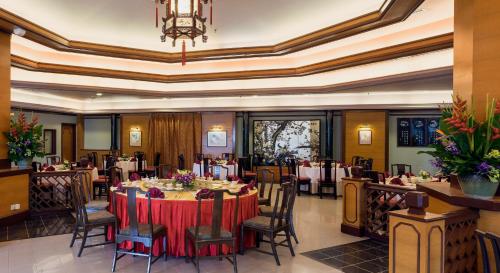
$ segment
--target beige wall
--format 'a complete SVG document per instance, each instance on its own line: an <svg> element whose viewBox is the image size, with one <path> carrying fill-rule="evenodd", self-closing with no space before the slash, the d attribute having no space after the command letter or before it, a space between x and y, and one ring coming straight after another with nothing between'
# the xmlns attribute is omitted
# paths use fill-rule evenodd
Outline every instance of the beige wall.
<svg viewBox="0 0 500 273"><path fill-rule="evenodd" d="M121 143L121 153L131 155L137 151L141 151L145 153L148 159L152 157L152 155L148 155L149 150L149 126L150 114L122 114L120 117L121 127L120 145ZM133 147L129 145L130 143L129 139L130 131L137 130L141 131L142 139L142 147Z"/></svg>
<svg viewBox="0 0 500 273"><path fill-rule="evenodd" d="M202 113L202 152L205 156L210 154L214 157L219 156L223 153L234 153L234 143L233 139L235 139L234 135L235 121L235 112L208 112L206 113ZM221 130L226 131L227 137L227 147L207 147L207 135L209 130Z"/></svg>
<svg viewBox="0 0 500 273"><path fill-rule="evenodd" d="M10 54L10 34L0 32L0 132L5 132L9 130L10 126L9 124L10 118L11 106L10 108L11 101L10 92L11 94L10 86L11 82L10 77L11 73ZM8 158L8 154L7 145L5 145L6 140L3 134L0 134L0 160L5 162L3 164L0 162L0 167L3 165L7 167L6 160Z"/></svg>
<svg viewBox="0 0 500 273"><path fill-rule="evenodd" d="M387 148L387 120L388 116L386 111L346 111L344 114L345 132L344 130L345 137L344 142L345 144L344 161L351 162L353 156L360 156L368 158L373 158L373 169L379 171L385 171L387 168L386 164ZM372 144L368 145L362 145L358 144L358 130L365 127L372 129Z"/></svg>

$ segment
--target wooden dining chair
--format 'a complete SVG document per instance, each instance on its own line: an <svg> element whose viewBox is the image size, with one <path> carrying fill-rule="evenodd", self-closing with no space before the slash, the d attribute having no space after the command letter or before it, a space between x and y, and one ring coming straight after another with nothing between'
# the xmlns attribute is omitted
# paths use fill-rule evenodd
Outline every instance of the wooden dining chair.
<svg viewBox="0 0 500 273"><path fill-rule="evenodd" d="M229 160L233 160L235 156L234 155L233 153L222 153L222 159L229 161Z"/></svg>
<svg viewBox="0 0 500 273"><path fill-rule="evenodd" d="M57 155L52 155L54 156L48 156L46 157L46 161L47 165L51 166L52 165L56 165L61 164L61 157Z"/></svg>
<svg viewBox="0 0 500 273"><path fill-rule="evenodd" d="M159 174L159 170L158 170L160 163L161 157L161 153L156 151L152 166L148 166L144 168L144 173L149 176L158 176Z"/></svg>
<svg viewBox="0 0 500 273"><path fill-rule="evenodd" d="M483 273L493 273L493 268L496 268L496 273L500 272L500 237L492 233L486 233L480 230L475 230L475 234L477 239L479 243L479 247L481 255L481 259L483 271ZM487 247L487 242L488 242L491 247ZM492 256L489 250L489 249L493 251ZM489 259L494 257L494 262ZM494 267L492 266L494 263Z"/></svg>
<svg viewBox="0 0 500 273"><path fill-rule="evenodd" d="M146 173L144 171L144 164L145 154L142 152L135 152L135 156L136 160L135 165L135 170L131 171L129 171L129 177L131 177L134 173L140 176L141 177L145 177L146 175Z"/></svg>
<svg viewBox="0 0 500 273"><path fill-rule="evenodd" d="M296 191L299 196L303 192L307 193L310 195L312 194L311 187L311 178L306 176L302 176L300 172L300 166L296 166L298 165L296 159L290 159L290 172L294 175L296 176L297 180L296 187L297 185L297 191ZM307 191L302 191L301 188L302 184L303 185L307 186Z"/></svg>
<svg viewBox="0 0 500 273"><path fill-rule="evenodd" d="M360 156L353 156L351 161L351 165L353 166L357 166L361 165L361 160L364 158Z"/></svg>
<svg viewBox="0 0 500 273"><path fill-rule="evenodd" d="M260 205L271 206L272 196L273 189L275 181L274 173L268 169L266 169L262 168L257 170L257 176L256 185L259 193L258 194L258 204ZM267 184L269 184L269 190L268 188L266 192Z"/></svg>
<svg viewBox="0 0 500 273"><path fill-rule="evenodd" d="M248 157L241 157L239 158L238 159L238 170L237 175L247 183L248 183L252 180L257 180L257 173L252 171L251 164L251 159Z"/></svg>
<svg viewBox="0 0 500 273"><path fill-rule="evenodd" d="M38 172L42 171L42 164L40 162L34 161L33 160L32 165L33 172Z"/></svg>
<svg viewBox="0 0 500 273"><path fill-rule="evenodd" d="M407 164L402 163L399 163L395 164L391 164L391 175L394 176L401 176L407 173L412 173L412 166Z"/></svg>
<svg viewBox="0 0 500 273"><path fill-rule="evenodd" d="M326 188L331 188L333 189L333 193L334 199L337 199L337 182L336 184L337 176L337 163L335 160L327 159L325 160L321 160L320 163L320 178L318 182L318 190L320 198L321 200L323 197L323 189ZM333 178L332 175L332 168L333 170Z"/></svg>
<svg viewBox="0 0 500 273"><path fill-rule="evenodd" d="M73 202L75 209L76 223L75 221L70 247L72 247L77 238L82 240L80 248L77 256L80 257L84 248L112 244L113 242L107 240L107 235L108 227L116 223L116 219L114 215L105 210L100 210L92 212L88 211L87 209L85 197L86 196L83 184L83 172L77 172L77 174L73 176L72 182L71 182ZM92 237L96 237L98 236L104 236L104 242L88 245L87 242L87 238ZM89 235L89 232L97 228L103 228L104 232L102 233Z"/></svg>
<svg viewBox="0 0 500 273"><path fill-rule="evenodd" d="M93 199L95 200L98 195L100 198L103 196L108 196L109 192L109 189L117 179L121 182L124 182L123 171L121 168L114 166L111 167L106 169L105 171L104 178L100 178L96 180L93 181Z"/></svg>
<svg viewBox="0 0 500 273"><path fill-rule="evenodd" d="M88 159L90 158L83 156L85 157L80 157L79 163L79 167L84 168L88 168L90 160Z"/></svg>
<svg viewBox="0 0 500 273"><path fill-rule="evenodd" d="M242 243L244 240L246 231L253 231L258 233L258 238L265 236L269 238L269 241L261 241L264 242L270 242L272 253L261 250L257 247L257 251L274 256L277 265L280 266L279 258L276 247L278 246L287 246L289 249L292 256L296 256L295 255L291 241L290 229L290 225L287 219L291 219L289 215L292 210L288 209L292 201L293 186L288 182L282 184L280 188L277 191L272 215L271 217L259 216L246 220L242 223L240 231L240 239ZM280 232L284 232L286 237L284 241L280 242L276 242L276 238ZM243 256L245 251L244 244L240 244L240 252Z"/></svg>
<svg viewBox="0 0 500 273"><path fill-rule="evenodd" d="M167 228L163 225L157 224L153 224L151 204L151 194L140 191L137 187L126 188L127 198L127 206L128 224L125 228L120 228L119 219L115 208L115 249L112 266L112 272L115 272L117 261L127 254L130 255L148 257L147 273L150 273L151 269L151 265L157 261L162 255L166 261L167 259ZM147 198L147 213L141 210L140 214L144 213L147 214L148 223L139 223L137 212L137 192L139 191L145 194ZM131 250L123 249L119 248L119 245L125 241L132 242L133 247L136 243L141 243L150 250L147 254L135 251L134 247ZM163 239L163 252L153 260L153 244L158 239ZM113 207L116 208L116 201L118 193L114 192L113 201Z"/></svg>
<svg viewBox="0 0 500 273"><path fill-rule="evenodd" d="M88 212L92 212L102 210L106 210L109 206L109 202L105 200L94 200L92 191L93 191L92 185L93 183L91 174L87 168L76 168L75 170L79 176L81 174L81 182L83 186L83 189L85 201L85 205Z"/></svg>
<svg viewBox="0 0 500 273"><path fill-rule="evenodd" d="M372 158L368 158L366 159L362 159L361 162L361 166L362 166L364 170L372 170L373 168L373 160Z"/></svg>
<svg viewBox="0 0 500 273"><path fill-rule="evenodd" d="M299 190L298 185L298 180L296 176L292 176L291 180L292 194L291 198L293 198L289 207L291 211L288 215L286 210L284 214L288 217L290 217L286 219L290 225L290 232L296 243L298 244L299 242L298 238L295 231L293 217L293 213L295 202L295 198L298 193ZM259 206L259 215L263 216L272 217L273 212L274 208L270 206L261 206L263 205Z"/></svg>
<svg viewBox="0 0 500 273"><path fill-rule="evenodd" d="M216 180L226 179L229 172L229 168L221 165L211 165L210 168L210 172L213 176L213 179ZM223 177L222 172L225 169L226 177Z"/></svg>
<svg viewBox="0 0 500 273"><path fill-rule="evenodd" d="M177 166L178 170L184 170L185 168L185 158L183 154L180 154L178 157L178 164Z"/></svg>
<svg viewBox="0 0 500 273"><path fill-rule="evenodd" d="M94 167L98 168L98 157L97 152L92 152L87 154L87 158L89 159L89 162L91 162L93 166Z"/></svg>
<svg viewBox="0 0 500 273"><path fill-rule="evenodd" d="M159 178L162 179L168 178L168 175L172 173L172 169L171 165L167 164L160 164L159 167Z"/></svg>
<svg viewBox="0 0 500 273"><path fill-rule="evenodd" d="M282 160L278 159L277 161L278 163L278 167L280 182L280 184L285 183L289 181L289 177L290 173L288 173L290 171L288 162L286 160ZM285 168L287 171L287 173L285 173L284 170Z"/></svg>
<svg viewBox="0 0 500 273"><path fill-rule="evenodd" d="M196 219L196 226L187 228L185 235L185 244L186 262L189 262L189 247L191 242L194 246L194 259L191 260L195 266L198 273L200 273L199 252L202 247L209 245L216 245L219 258L221 261L223 256L230 262L233 264L234 273L238 273L236 246L238 221L239 201L239 194L235 194L235 203L233 211L233 221L231 230L225 230L222 226L222 221L224 213L223 209L224 205L224 192L227 190L213 190L214 198L212 201L212 217L210 225L203 225L201 217L202 213L202 202L211 202L207 199L210 192L205 196L198 198L197 214ZM222 253L222 245L226 245L232 248L232 254L224 255ZM242 245L244 241L240 241Z"/></svg>

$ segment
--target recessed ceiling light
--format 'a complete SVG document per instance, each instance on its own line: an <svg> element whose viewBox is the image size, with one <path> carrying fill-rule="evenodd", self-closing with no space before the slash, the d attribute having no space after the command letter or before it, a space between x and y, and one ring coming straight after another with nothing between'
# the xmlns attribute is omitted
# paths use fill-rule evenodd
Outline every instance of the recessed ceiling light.
<svg viewBox="0 0 500 273"><path fill-rule="evenodd" d="M24 30L24 29L17 26L14 26L13 31L14 34L18 36L22 37L26 34L26 30Z"/></svg>
<svg viewBox="0 0 500 273"><path fill-rule="evenodd" d="M100 97L101 96L104 94L100 93L96 93L96 96Z"/></svg>

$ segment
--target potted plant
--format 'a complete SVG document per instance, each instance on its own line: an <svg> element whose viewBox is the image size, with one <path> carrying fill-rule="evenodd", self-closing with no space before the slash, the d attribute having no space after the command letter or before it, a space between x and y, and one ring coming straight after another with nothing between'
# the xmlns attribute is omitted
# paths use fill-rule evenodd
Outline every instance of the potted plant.
<svg viewBox="0 0 500 273"><path fill-rule="evenodd" d="M41 157L45 156L43 149L43 142L42 138L43 126L38 124L38 118L34 115L29 123L27 120L24 113L20 113L17 119L11 119L10 124L10 130L3 133L7 139L8 153L9 160L16 163L21 168L26 168L31 167L31 162L34 157Z"/></svg>
<svg viewBox="0 0 500 273"><path fill-rule="evenodd" d="M424 151L418 152L428 154L434 157L433 165L439 168L443 174L452 174L457 175L460 186L465 194L485 198L489 198L495 195L500 181L500 102L493 100L488 102L486 108L486 117L484 121L478 121L475 116L474 110L470 110L466 101L457 96L454 99L452 106L442 109L442 117L440 121L440 130L437 131L439 135L437 144L431 145L436 150L432 151Z"/></svg>

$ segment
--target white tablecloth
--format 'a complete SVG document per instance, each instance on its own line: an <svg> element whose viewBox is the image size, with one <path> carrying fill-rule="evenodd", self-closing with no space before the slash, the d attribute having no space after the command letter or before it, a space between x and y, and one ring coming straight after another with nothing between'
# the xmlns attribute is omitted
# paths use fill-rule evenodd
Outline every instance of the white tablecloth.
<svg viewBox="0 0 500 273"><path fill-rule="evenodd" d="M237 175L238 168L238 164L230 165L222 164L224 165L219 165L228 168L227 172L224 168L221 168L221 172L220 177L219 179L224 180L226 179L228 175ZM203 171L203 166L200 167L201 164L194 163L192 171L197 175L195 176L204 176L204 174L200 173L200 170ZM210 165L209 167L209 172L210 170Z"/></svg>
<svg viewBox="0 0 500 273"><path fill-rule="evenodd" d="M320 167L307 167L299 166L299 170L298 174L302 177L309 177L311 180L311 193L315 194L318 193L318 187L320 176ZM344 168L337 167L336 172L337 193L337 197L342 195L342 178L346 176ZM334 172L336 171L332 167L332 179L335 175ZM351 172L351 167L348 167L349 175ZM331 189L324 189L330 192L333 190Z"/></svg>

